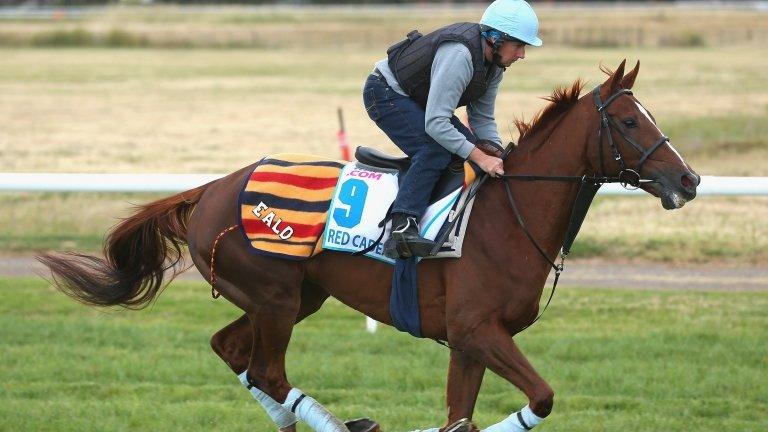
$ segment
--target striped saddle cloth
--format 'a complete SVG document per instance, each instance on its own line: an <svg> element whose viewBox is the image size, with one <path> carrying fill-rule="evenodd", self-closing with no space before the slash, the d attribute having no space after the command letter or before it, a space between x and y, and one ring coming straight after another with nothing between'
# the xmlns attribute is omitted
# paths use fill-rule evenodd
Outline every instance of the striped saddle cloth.
<svg viewBox="0 0 768 432"><path fill-rule="evenodd" d="M241 229L251 247L253 252L264 255L301 261L322 251L321 237L324 229L330 202L339 178L339 174L345 163L316 156L285 153L267 157L261 160L249 176L239 196L240 222Z"/></svg>

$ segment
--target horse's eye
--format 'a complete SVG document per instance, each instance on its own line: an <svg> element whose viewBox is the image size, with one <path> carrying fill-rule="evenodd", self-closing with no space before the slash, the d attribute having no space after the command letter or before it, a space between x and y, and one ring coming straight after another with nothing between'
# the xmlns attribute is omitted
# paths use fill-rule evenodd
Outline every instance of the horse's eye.
<svg viewBox="0 0 768 432"><path fill-rule="evenodd" d="M638 126L636 121L635 120L631 118L627 118L627 119L622 120L623 125L628 128L635 128Z"/></svg>

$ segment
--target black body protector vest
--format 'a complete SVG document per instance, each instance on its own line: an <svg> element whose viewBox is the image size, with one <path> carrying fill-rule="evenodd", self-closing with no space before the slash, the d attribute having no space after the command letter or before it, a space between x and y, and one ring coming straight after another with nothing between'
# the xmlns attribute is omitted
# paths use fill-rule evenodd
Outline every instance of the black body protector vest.
<svg viewBox="0 0 768 432"><path fill-rule="evenodd" d="M491 63L486 63L484 55L484 40L481 34L480 25L475 23L462 22L446 26L424 36L416 30L411 31L404 40L394 45L388 49L388 65L402 88L409 96L423 107L426 107L430 87L431 69L435 54L441 43L449 41L459 42L465 45L471 53L474 72L471 80L459 100L457 107L464 106L478 99L486 92L489 82L495 74L497 66Z"/></svg>

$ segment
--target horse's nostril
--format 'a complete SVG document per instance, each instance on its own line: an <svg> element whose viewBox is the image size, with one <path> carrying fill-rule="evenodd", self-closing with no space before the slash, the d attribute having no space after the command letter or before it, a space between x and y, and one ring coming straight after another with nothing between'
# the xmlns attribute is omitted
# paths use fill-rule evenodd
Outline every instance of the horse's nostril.
<svg viewBox="0 0 768 432"><path fill-rule="evenodd" d="M688 190L695 189L696 186L698 182L697 181L693 176L686 174L684 174L681 178L681 184L684 188Z"/></svg>

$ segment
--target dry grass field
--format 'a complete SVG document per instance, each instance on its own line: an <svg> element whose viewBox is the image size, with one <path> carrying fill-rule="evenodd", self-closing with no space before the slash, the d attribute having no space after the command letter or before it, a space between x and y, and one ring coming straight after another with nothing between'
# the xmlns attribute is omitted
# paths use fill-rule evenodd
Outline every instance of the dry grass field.
<svg viewBox="0 0 768 432"><path fill-rule="evenodd" d="M66 40L52 40L55 36L67 33L71 37L95 36L97 42L109 45L143 45L173 47L289 47L298 45L323 48L347 46L357 49L375 48L378 44L396 39L415 27L427 31L450 22L478 20L483 11L483 4L455 5L410 5L390 6L319 6L313 7L275 6L241 7L236 6L190 7L159 6L141 7L122 7L50 12L53 22L37 19L7 19L0 28L0 45L66 45ZM686 46L748 44L758 46L768 41L766 13L750 9L687 8L676 5L652 4L638 5L622 4L600 6L536 4L536 10L541 20L541 32L548 45L561 44L588 46L642 45L649 46Z"/></svg>
<svg viewBox="0 0 768 432"><path fill-rule="evenodd" d="M210 49L0 47L0 144L0 172L230 172L268 153L291 151L338 156L336 107L343 108L351 145L368 145L394 153L396 149L365 115L359 93L366 75L393 40L370 32L435 27L440 23L476 16L474 9L409 10L406 15L394 9L367 10L268 9L238 14L235 8L200 14L178 13L166 8L155 14L143 9L110 9L98 16L73 23L1 22L0 34L20 34L65 26L143 31L147 36L162 28L169 39L175 34L207 34L203 28L226 33L231 27L270 33L281 47ZM768 176L768 90L764 78L768 60L753 43L723 44L705 42L705 47L665 46L577 47L554 44L528 50L528 57L507 70L496 112L504 137L517 139L511 124L514 117L528 118L545 105L541 97L581 76L594 86L603 80L598 64L615 67L622 58L642 63L635 94L650 109L674 144L700 174ZM701 198L678 212L663 212L652 198L601 199L592 213L583 232L581 253L592 255L636 254L647 259L768 261L768 200L761 198ZM149 196L0 194L0 249L95 246L104 230L126 211L125 200L143 201ZM765 21L766 13L697 11L684 14L671 9L638 9L643 27L652 30L659 23L690 26L694 32L724 27L750 28ZM614 10L581 11L572 21L567 10L542 10L543 29L629 19ZM350 36L365 27L361 44L343 42L323 44L301 32L330 30Z"/></svg>
<svg viewBox="0 0 768 432"><path fill-rule="evenodd" d="M360 91L365 77L386 47L375 50L267 50L65 49L0 49L0 117L10 120L3 126L1 171L174 172L221 172L233 170L267 153L289 150L336 156L336 107L344 108L349 136L354 145L370 145L394 152L395 148L368 118L362 107ZM580 76L594 86L605 78L597 66L601 63L615 67L622 59L641 60L641 71L635 90L636 96L654 112L662 128L701 173L728 175L768 175L768 166L754 162L765 153L768 92L761 75L768 67L768 60L748 47L692 49L665 48L582 49L555 47L528 50L528 57L508 70L497 105L498 125L507 138L516 139L516 131L507 132L515 116L528 118L547 103L541 99L557 85L567 85Z"/></svg>

